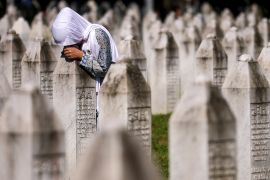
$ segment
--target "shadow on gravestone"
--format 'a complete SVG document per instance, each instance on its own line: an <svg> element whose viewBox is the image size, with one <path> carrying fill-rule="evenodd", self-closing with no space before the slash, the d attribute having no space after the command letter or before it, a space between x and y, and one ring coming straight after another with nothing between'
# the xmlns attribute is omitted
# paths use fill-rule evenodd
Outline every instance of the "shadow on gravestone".
<svg viewBox="0 0 270 180"><path fill-rule="evenodd" d="M15 31L11 30L12 31L9 31L6 37L1 41L0 45L1 57L0 57L2 62L0 63L1 65L1 71L3 71L11 87L16 89L21 87L21 62L24 54L26 50L25 46L19 36Z"/></svg>
<svg viewBox="0 0 270 180"><path fill-rule="evenodd" d="M101 131L108 128L112 126L119 126L127 129L130 134L137 137L144 147L149 156L151 155L151 124L152 120L151 113L151 92L149 87L139 69L138 66L132 64L132 59L123 58L119 60L116 64L112 64L105 78L100 90L100 119L99 117Z"/></svg>
<svg viewBox="0 0 270 180"><path fill-rule="evenodd" d="M120 54L131 59L132 59L132 63L136 64L139 68L146 81L147 81L147 69L146 58L143 52L142 51L141 42L138 40L133 39L133 37L131 36L129 36L120 42L119 53Z"/></svg>
<svg viewBox="0 0 270 180"><path fill-rule="evenodd" d="M28 45L28 41L30 32L30 27L28 23L23 17L19 17L14 23L12 27L12 31L13 30L18 33L18 34L26 46Z"/></svg>
<svg viewBox="0 0 270 180"><path fill-rule="evenodd" d="M269 84L261 68L256 61L254 61L250 55L245 54L240 57L238 63L227 76L222 88L222 92L224 95L236 117L237 135L237 179L241 180L254 179L269 179L268 165L270 160L270 142L269 138L270 134L270 127L269 129L270 118L269 114L270 110Z"/></svg>
<svg viewBox="0 0 270 180"><path fill-rule="evenodd" d="M200 76L196 81L182 97L170 119L169 134L170 168L170 180L177 180L181 179L188 180L199 180L217 179L221 180L230 179L236 179L236 124L235 119L227 103L222 96L219 89L215 87L204 77Z"/></svg>
<svg viewBox="0 0 270 180"><path fill-rule="evenodd" d="M211 79L213 85L217 87L221 88L222 85L225 79L227 72L227 56L220 42L216 36L212 34L209 34L206 39L203 40L197 51L196 55L196 59L195 66L196 76L204 75L208 77L207 78Z"/></svg>
<svg viewBox="0 0 270 180"><path fill-rule="evenodd" d="M0 120L0 162L1 166L0 173L1 179L10 180L53 180L51 179L59 180L64 180L65 159L64 131L60 123L58 118L53 110L49 105L41 94L37 87L30 85L28 85L22 88L14 90L5 105L2 111L2 117Z"/></svg>
<svg viewBox="0 0 270 180"><path fill-rule="evenodd" d="M30 42L26 52L25 53L22 60L22 85L26 84L30 82L37 84L40 88L41 89L41 93L47 97L50 103L52 103L53 95L53 72L56 66L57 60L52 49L51 45L47 42L43 40L36 40Z"/></svg>
<svg viewBox="0 0 270 180"><path fill-rule="evenodd" d="M133 138L126 131L117 129L118 130L113 130L107 131L100 133L93 143L89 148L89 151L83 162L81 163L77 172L77 176L76 180L87 180L91 179L98 180L161 180L156 170L151 162L149 156L148 158L138 142Z"/></svg>
<svg viewBox="0 0 270 180"><path fill-rule="evenodd" d="M53 104L56 112L58 113L64 127L66 134L66 143L67 165L67 177L72 177L72 171L76 165L76 163L84 152L87 146L91 141L97 130L96 111L96 84L95 80L91 79L89 75L84 71L80 68L77 62L72 62L68 63L63 59L58 61L57 65L53 74Z"/></svg>

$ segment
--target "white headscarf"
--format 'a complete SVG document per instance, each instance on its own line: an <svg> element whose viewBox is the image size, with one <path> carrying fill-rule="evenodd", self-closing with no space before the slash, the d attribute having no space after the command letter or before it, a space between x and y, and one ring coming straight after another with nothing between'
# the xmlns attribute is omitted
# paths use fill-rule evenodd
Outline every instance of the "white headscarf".
<svg viewBox="0 0 270 180"><path fill-rule="evenodd" d="M106 28L102 26L97 24L93 24L89 22L84 18L70 8L66 7L61 10L57 16L52 26L52 34L54 39L56 43L65 46L81 43L82 42L83 43L82 50L87 51L85 50L90 50L96 59L98 56L99 51L100 47L98 43L97 42L95 34L95 29L100 28L104 31L106 32L110 39L110 43L112 56L112 61L114 62L116 61L118 57L118 53L117 48L113 39L111 35Z"/></svg>

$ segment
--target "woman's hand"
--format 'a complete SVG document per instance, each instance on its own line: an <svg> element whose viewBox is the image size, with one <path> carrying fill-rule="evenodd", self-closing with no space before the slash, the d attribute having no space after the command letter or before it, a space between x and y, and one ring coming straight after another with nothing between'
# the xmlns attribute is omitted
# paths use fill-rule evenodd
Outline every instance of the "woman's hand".
<svg viewBox="0 0 270 180"><path fill-rule="evenodd" d="M77 60L81 60L83 56L83 52L80 50L74 47L70 47L68 48L64 48L64 56L69 59Z"/></svg>

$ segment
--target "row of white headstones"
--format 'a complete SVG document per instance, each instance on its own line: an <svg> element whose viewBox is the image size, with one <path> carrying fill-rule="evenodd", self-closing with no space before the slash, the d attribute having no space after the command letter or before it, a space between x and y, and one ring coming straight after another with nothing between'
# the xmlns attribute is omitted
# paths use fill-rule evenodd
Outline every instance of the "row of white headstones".
<svg viewBox="0 0 270 180"><path fill-rule="evenodd" d="M149 156L151 152L151 107L164 105L161 111L169 112L173 110L181 94L183 95L170 120L170 171L172 179L207 179L211 178L250 179L268 178L269 128L269 85L267 80L269 48L264 48L257 62L246 54L238 58L241 52L236 38L227 56L218 39L210 34L201 44L197 52L196 58L187 60L179 58L179 49L171 33L165 30L160 30L158 39L163 39L158 48L153 49L152 59L147 61L138 51L139 42L129 37L121 41L120 53L130 58L123 58L117 63L111 67L105 79L100 92L100 113L97 129L96 110L96 99L95 82L74 63L68 63L55 57L53 47L47 42L38 40L31 42L26 52L22 42L16 33L10 32L1 47L1 72L8 80L1 80L3 103L1 122L2 143L0 152L3 158L3 170L0 174L8 180L12 176L22 179L37 179L42 177L51 179L55 176L60 178L64 177L65 157L67 166L66 176L71 177L77 159L81 158L86 150L94 139L97 131L109 131L118 127L125 127L129 133L139 137ZM181 82L188 76L198 76L205 75L198 79L196 83L185 90L179 91L182 86ZM108 160L121 150L102 138L100 146L110 150L110 145L115 148ZM190 73L182 76L180 67L184 69ZM46 101L51 104L59 119L58 121L50 106ZM33 81L39 89L27 84ZM221 87L228 104L224 99L220 92ZM93 159L92 154L90 163L100 163ZM195 170L191 178L189 169ZM38 90L48 98L43 99ZM144 173L140 173L134 176L139 178ZM24 162L29 162L28 166L20 164ZM83 172L91 176L90 170ZM9 85L14 89L11 95ZM146 85L148 80L152 90ZM139 163L143 163L142 158L138 158ZM114 168L107 171L118 172ZM101 151L102 155L111 152ZM122 148L130 148L128 144ZM89 164L83 168L94 166ZM23 89L17 89L23 84ZM188 85L192 84L192 77ZM120 164L120 168L127 168ZM156 179L145 175L149 179ZM122 136L116 135L122 140ZM129 159L133 155L127 155ZM145 65L149 62L151 66Z"/></svg>

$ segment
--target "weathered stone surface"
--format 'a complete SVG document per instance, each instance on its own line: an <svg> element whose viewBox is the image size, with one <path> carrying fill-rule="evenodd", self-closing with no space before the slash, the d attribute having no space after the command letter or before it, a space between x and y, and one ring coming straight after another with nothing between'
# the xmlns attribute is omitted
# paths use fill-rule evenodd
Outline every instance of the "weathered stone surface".
<svg viewBox="0 0 270 180"><path fill-rule="evenodd" d="M270 42L267 47L263 48L263 49L257 60L259 65L260 65L262 69L264 74L266 77L269 83L270 81Z"/></svg>
<svg viewBox="0 0 270 180"><path fill-rule="evenodd" d="M122 55L128 58L132 59L132 63L136 64L139 68L146 81L147 81L147 66L146 61L147 61L142 49L141 44L143 44L139 41L133 39L132 36L128 36L130 37L126 37L126 39L121 41L120 43L119 52Z"/></svg>
<svg viewBox="0 0 270 180"><path fill-rule="evenodd" d="M101 132L95 140L93 144L89 147L89 151L86 157L83 162L80 166L77 172L77 176L76 180L88 180L90 179L101 180L161 180L156 170L151 162L149 157L147 157L140 146L140 144L126 132L122 130L110 130L112 131Z"/></svg>
<svg viewBox="0 0 270 180"><path fill-rule="evenodd" d="M270 150L270 139L269 141L270 130L269 125L270 121L269 110L270 112L269 97L269 84L260 67L257 62L253 60L251 56L245 54L240 57L236 66L228 74L222 88L222 91L232 110L236 118L237 136L237 179L242 180L253 179L251 180L259 179L263 179L267 180L270 179L268 169L270 157L269 148Z"/></svg>
<svg viewBox="0 0 270 180"><path fill-rule="evenodd" d="M43 93L52 103L53 95L53 72L56 66L57 60L51 47L48 42L36 40L37 41L34 41L30 42L26 52L22 60L22 85L32 82L36 84L40 87L41 91L42 95Z"/></svg>
<svg viewBox="0 0 270 180"><path fill-rule="evenodd" d="M206 39L203 40L197 52L196 57L195 70L196 68L196 76L203 75L207 76L207 78L211 79L214 86L221 88L222 85L225 79L227 72L227 56L221 44L216 36L212 35L208 35Z"/></svg>
<svg viewBox="0 0 270 180"><path fill-rule="evenodd" d="M225 35L223 40L222 43L225 51L228 57L228 71L230 71L237 62L241 54L242 55L244 52L244 43L242 37L238 35L240 33L236 27L232 27Z"/></svg>
<svg viewBox="0 0 270 180"><path fill-rule="evenodd" d="M0 71L0 113L1 115L1 111L6 101L10 94L11 88L3 72L4 71Z"/></svg>
<svg viewBox="0 0 270 180"><path fill-rule="evenodd" d="M76 62L67 63L62 58L57 64L53 76L53 104L56 112L58 113L63 125L66 132L66 142L67 164L67 176L71 178L72 172L76 165L76 161L84 152L87 146L90 142L97 130L96 113L96 97L95 80L91 79L89 75L84 72L78 65Z"/></svg>
<svg viewBox="0 0 270 180"><path fill-rule="evenodd" d="M152 92L151 101L152 99L152 110L154 114L172 112L178 99L180 98L180 86L179 57L179 53L177 45L171 33L165 29L161 29L158 36L154 44L155 53L153 55L153 61L150 65L152 66L149 68L150 80L150 85Z"/></svg>
<svg viewBox="0 0 270 180"><path fill-rule="evenodd" d="M120 126L126 128L130 134L136 136L145 147L146 151L150 156L151 152L151 94L150 89L143 76L137 66L132 64L132 59L128 59L124 58L119 60L116 64L112 64L105 78L102 86L100 92L100 107L102 107L100 110L100 116L99 121L101 130L105 129L110 126Z"/></svg>
<svg viewBox="0 0 270 180"><path fill-rule="evenodd" d="M60 123L58 118L53 110L46 102L37 87L28 86L21 89L14 90L2 111L2 117L0 120L0 160L1 166L0 173L1 179L16 180L64 180L65 158L65 146L64 131Z"/></svg>
<svg viewBox="0 0 270 180"><path fill-rule="evenodd" d="M13 31L9 31L5 39L2 40L0 46L0 59L1 57L0 67L1 71L3 71L9 83L12 88L19 88L21 85L21 61L26 49L23 43L18 34L17 34Z"/></svg>
<svg viewBox="0 0 270 180"><path fill-rule="evenodd" d="M190 91L186 91L177 106L170 119L169 133L170 165L170 179L173 180L185 179L194 180L202 180L217 179L221 180L236 179L236 124L235 119L227 103L222 96L218 88L212 86L210 82L200 77L194 85L190 89Z"/></svg>

